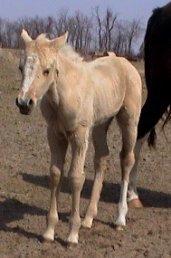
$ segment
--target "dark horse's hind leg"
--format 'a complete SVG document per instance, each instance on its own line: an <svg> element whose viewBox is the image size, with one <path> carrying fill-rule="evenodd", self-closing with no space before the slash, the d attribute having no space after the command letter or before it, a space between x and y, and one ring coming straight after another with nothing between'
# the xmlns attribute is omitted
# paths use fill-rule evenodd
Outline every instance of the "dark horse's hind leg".
<svg viewBox="0 0 171 258"><path fill-rule="evenodd" d="M147 138L149 134L149 133L155 126L167 108L169 104L169 103L166 98L162 97L162 94L160 97L152 96L148 95L147 99L142 109L139 122L138 129L138 139L135 148L135 163L133 168L130 174L130 179L128 191L128 198L129 206L135 207L139 207L143 206L139 199L136 187L137 171L138 173L137 169L140 153L141 148L144 142Z"/></svg>

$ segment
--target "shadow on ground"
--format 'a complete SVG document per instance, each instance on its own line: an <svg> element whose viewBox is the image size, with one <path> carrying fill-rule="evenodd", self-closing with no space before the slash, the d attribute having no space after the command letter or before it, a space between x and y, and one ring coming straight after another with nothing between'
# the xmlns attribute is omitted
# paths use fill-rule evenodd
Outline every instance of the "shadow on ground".
<svg viewBox="0 0 171 258"><path fill-rule="evenodd" d="M36 215L40 216L44 216L46 215L46 211L33 205L29 205L25 203L23 203L14 198L7 198L0 202L0 231L15 233L21 234L28 238L39 238L39 235L35 234L36 233L29 232L18 226L15 226L13 227L7 224L11 223L10 222L22 220L23 219L25 214Z"/></svg>
<svg viewBox="0 0 171 258"><path fill-rule="evenodd" d="M171 208L171 195L166 193L154 191L146 188L138 188L139 195L145 207L169 208ZM119 194L120 188L119 184L110 183L105 181L104 182L100 200L104 202L118 203L119 199ZM31 174L21 173L22 177L24 181L43 187L49 188L49 177L47 176L36 176ZM85 183L82 192L82 197L87 199L90 198L91 191L93 183L93 181L86 178ZM65 193L70 193L70 189L67 177L64 177L61 191Z"/></svg>

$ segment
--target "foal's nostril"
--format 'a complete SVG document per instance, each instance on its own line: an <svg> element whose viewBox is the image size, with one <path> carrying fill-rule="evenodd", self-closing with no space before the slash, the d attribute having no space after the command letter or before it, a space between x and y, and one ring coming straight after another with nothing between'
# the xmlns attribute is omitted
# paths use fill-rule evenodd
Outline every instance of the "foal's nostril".
<svg viewBox="0 0 171 258"><path fill-rule="evenodd" d="M25 115L29 115L31 112L32 108L34 104L34 101L32 99L28 98L24 98L24 99L20 97L19 97L17 98L16 99L16 104L20 111L20 113L24 114Z"/></svg>
<svg viewBox="0 0 171 258"><path fill-rule="evenodd" d="M16 97L16 106L19 107L18 97L17 99Z"/></svg>
<svg viewBox="0 0 171 258"><path fill-rule="evenodd" d="M29 99L27 105L29 106L27 107L32 107L34 103L32 99Z"/></svg>
<svg viewBox="0 0 171 258"><path fill-rule="evenodd" d="M28 98L24 99L20 98L16 98L16 103L17 107L22 108L23 109L24 107L24 109L29 108L29 109L32 108L32 107L34 103L32 99Z"/></svg>

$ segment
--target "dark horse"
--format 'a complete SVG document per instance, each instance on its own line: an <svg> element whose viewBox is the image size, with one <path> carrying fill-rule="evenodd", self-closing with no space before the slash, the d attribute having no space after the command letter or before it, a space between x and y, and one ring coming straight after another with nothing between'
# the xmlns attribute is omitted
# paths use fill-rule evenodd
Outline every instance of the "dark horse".
<svg viewBox="0 0 171 258"><path fill-rule="evenodd" d="M144 45L145 76L147 88L147 98L141 112L138 128L138 138L135 150L136 156L136 162L130 176L130 183L129 188L128 201L132 201L132 206L137 206L141 205L139 201L138 196L136 189L137 165L139 157L140 150L142 145L144 141L148 138L148 144L154 146L155 144L156 135L155 130L155 126L167 110L167 116L164 125L171 117L171 1L168 4L160 8L156 8L153 13L148 22L147 28L145 36Z"/></svg>
<svg viewBox="0 0 171 258"><path fill-rule="evenodd" d="M157 123L167 109L171 107L171 2L164 7L155 9L151 17L148 22L145 38L145 49L144 53L145 63L145 76L148 94L147 99L142 109L139 123L138 134L138 139L143 138L149 131L150 133L149 143L154 144L154 128Z"/></svg>

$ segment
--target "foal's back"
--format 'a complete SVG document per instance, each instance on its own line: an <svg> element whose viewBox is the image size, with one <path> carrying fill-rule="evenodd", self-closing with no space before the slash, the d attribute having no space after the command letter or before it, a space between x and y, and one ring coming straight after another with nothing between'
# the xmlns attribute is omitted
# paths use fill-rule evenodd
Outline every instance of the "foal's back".
<svg viewBox="0 0 171 258"><path fill-rule="evenodd" d="M94 99L94 103L95 110L98 114L95 116L100 116L105 117L105 115L109 116L113 116L117 114L122 107L127 107L131 106L130 109L135 109L139 110L141 103L141 94L142 88L140 75L136 69L129 61L122 57L118 57L114 56L109 56L100 58L95 60L90 64L91 78L92 88L93 86L95 95Z"/></svg>

